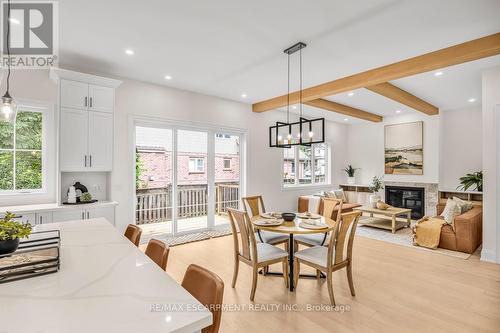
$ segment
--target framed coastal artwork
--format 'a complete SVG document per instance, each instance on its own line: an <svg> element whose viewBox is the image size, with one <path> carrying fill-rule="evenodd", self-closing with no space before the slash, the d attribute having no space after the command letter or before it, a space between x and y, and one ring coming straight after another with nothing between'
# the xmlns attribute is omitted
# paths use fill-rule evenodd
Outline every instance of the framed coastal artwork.
<svg viewBox="0 0 500 333"><path fill-rule="evenodd" d="M385 160L385 174L404 175L423 175L423 121L389 125L385 125L385 144L384 148Z"/></svg>

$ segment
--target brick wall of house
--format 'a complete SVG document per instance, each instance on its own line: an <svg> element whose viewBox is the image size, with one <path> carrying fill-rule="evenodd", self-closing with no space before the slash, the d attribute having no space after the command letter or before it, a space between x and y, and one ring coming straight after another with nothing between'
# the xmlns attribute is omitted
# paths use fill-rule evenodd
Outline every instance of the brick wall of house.
<svg viewBox="0 0 500 333"><path fill-rule="evenodd" d="M165 187L171 184L172 180L172 153L157 147L139 147L138 150L139 157L142 168L141 176L139 178L141 188L158 188ZM203 153L184 153L182 152L177 155L178 185L195 184L205 184L207 180L207 156ZM226 153L224 154L216 154L215 159L215 182L235 182L239 181L240 161L239 155ZM189 162L190 158L204 158L204 172L189 172ZM231 159L231 166L229 169L224 169L224 159Z"/></svg>

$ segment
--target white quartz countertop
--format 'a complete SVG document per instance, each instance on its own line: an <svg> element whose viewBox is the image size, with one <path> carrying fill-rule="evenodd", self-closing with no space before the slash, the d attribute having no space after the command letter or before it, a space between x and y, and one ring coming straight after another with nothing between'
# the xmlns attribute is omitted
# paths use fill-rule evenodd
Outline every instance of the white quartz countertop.
<svg viewBox="0 0 500 333"><path fill-rule="evenodd" d="M181 332L195 332L212 324L212 314L173 279L146 256L103 218L82 221L72 221L37 226L37 231L59 229L61 233L61 268L57 273L4 284L0 284L0 332L17 333L65 333L112 332L129 333L146 332L150 333Z"/></svg>
<svg viewBox="0 0 500 333"><path fill-rule="evenodd" d="M97 201L99 202L84 204L64 205L60 205L56 203L40 204L27 205L7 206L0 207L0 213L10 212L15 213L31 213L47 211L53 211L65 209L77 209L97 207L115 206L119 203L115 201Z"/></svg>

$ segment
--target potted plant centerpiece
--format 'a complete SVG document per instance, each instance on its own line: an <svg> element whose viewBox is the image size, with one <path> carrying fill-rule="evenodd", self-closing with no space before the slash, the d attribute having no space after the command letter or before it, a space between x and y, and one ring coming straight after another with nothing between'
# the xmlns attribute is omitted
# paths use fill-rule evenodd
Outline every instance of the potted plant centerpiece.
<svg viewBox="0 0 500 333"><path fill-rule="evenodd" d="M371 190L373 194L370 195L369 198L370 205L374 208L377 208L377 202L381 200L381 198L379 194L379 191L384 188L383 185L382 181L382 177L373 176L372 184L369 186L370 192Z"/></svg>
<svg viewBox="0 0 500 333"><path fill-rule="evenodd" d="M13 252L17 250L19 243L20 239L28 237L31 233L32 228L29 223L22 223L14 221L15 214L7 212L5 216L0 220L0 255L4 254L8 254Z"/></svg>
<svg viewBox="0 0 500 333"><path fill-rule="evenodd" d="M355 173L358 168L353 168L352 165L348 165L344 170L347 174L348 175L347 182L350 186L351 185L355 184Z"/></svg>

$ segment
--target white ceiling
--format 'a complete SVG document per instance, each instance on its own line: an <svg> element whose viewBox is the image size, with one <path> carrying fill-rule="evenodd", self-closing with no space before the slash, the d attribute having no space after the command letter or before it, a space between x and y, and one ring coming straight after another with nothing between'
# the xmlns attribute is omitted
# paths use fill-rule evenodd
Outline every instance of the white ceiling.
<svg viewBox="0 0 500 333"><path fill-rule="evenodd" d="M500 0L376 0L366 1L316 0L312 1L270 0L153 1L109 0L60 0L60 66L100 73L121 76L250 103L286 93L286 59L282 50L298 41L305 41L309 46L303 51L304 87L310 86L495 33L500 31ZM480 74L484 69L500 65L500 56L444 69L441 78L427 73L392 82L442 109L452 109L469 106L467 98L474 97L480 102ZM398 108L405 112L415 112L406 107L365 90L356 90L354 96L338 95L329 99L382 115L392 115ZM341 122L345 117L330 113L329 118ZM123 51L129 47L136 53L129 57ZM164 75L171 75L174 79L166 81ZM241 98L242 93L249 95L246 99ZM318 111L318 115L324 115L326 111Z"/></svg>

